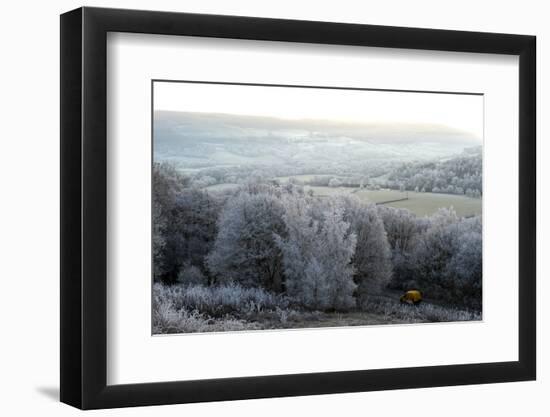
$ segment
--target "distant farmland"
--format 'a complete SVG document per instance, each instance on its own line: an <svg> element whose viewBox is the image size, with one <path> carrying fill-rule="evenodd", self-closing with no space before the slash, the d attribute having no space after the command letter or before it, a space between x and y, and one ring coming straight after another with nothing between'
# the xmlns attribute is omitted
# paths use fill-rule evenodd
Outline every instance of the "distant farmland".
<svg viewBox="0 0 550 417"><path fill-rule="evenodd" d="M353 193L358 197L378 204L388 202L387 205L398 208L405 208L410 210L419 216L430 215L434 213L439 208L452 206L459 216L468 216L482 214L482 200L465 196L459 195L432 193L420 193L409 191L407 200L401 200L407 197L407 193L394 190L383 189L381 190L360 190L356 188L338 187L307 186L304 188L313 190L315 195L322 196L326 196L341 193Z"/></svg>
<svg viewBox="0 0 550 417"><path fill-rule="evenodd" d="M313 191L314 195L321 197L340 194L353 194L363 200L379 204L383 204L398 208L405 208L410 210L418 216L433 215L439 208L452 206L460 217L482 214L482 200L461 195L433 193L424 193L409 191L408 193L395 190L384 189L378 190L370 190L348 187L309 186L307 184L304 189ZM205 188L210 192L220 191L225 191L238 188L240 184L217 184Z"/></svg>

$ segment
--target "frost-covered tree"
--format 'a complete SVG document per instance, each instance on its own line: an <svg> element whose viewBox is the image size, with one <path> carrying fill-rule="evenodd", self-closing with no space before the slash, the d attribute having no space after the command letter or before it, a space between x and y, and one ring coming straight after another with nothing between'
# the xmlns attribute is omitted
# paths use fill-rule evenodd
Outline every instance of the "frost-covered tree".
<svg viewBox="0 0 550 417"><path fill-rule="evenodd" d="M152 247L153 269L153 273L155 280L162 275L165 266L163 256L166 245L166 238L165 234L168 226L167 219L164 214L164 210L162 204L153 197L152 208Z"/></svg>
<svg viewBox="0 0 550 417"><path fill-rule="evenodd" d="M430 297L475 308L481 308L482 237L481 216L468 219L459 219L453 209L441 209L431 217L427 230L416 238L411 258L411 264L419 287Z"/></svg>
<svg viewBox="0 0 550 417"><path fill-rule="evenodd" d="M200 188L204 188L213 185L217 183L217 180L213 177L206 175L205 176L201 176L199 177L193 178L191 185L194 187Z"/></svg>
<svg viewBox="0 0 550 417"><path fill-rule="evenodd" d="M388 285L392 276L391 253L384 226L376 205L364 202L354 196L341 197L344 208L344 218L350 225L350 231L355 233L357 239L356 248L352 261L355 270L354 281L358 286L357 293L359 305L369 295L377 294Z"/></svg>
<svg viewBox="0 0 550 417"><path fill-rule="evenodd" d="M283 291L283 281L281 261L281 251L275 243L275 235L285 236L285 227L283 219L283 205L277 197L267 192L259 192L255 194L245 191L241 191L227 201L220 215L218 222L218 232L211 252L207 258L208 269L216 278L217 282L236 282L246 286L260 286L279 292Z"/></svg>
<svg viewBox="0 0 550 417"><path fill-rule="evenodd" d="M456 212L452 206L450 207L444 207L440 208L430 217L430 221L429 226L432 229L443 226L454 224L458 222L459 218Z"/></svg>
<svg viewBox="0 0 550 417"><path fill-rule="evenodd" d="M416 239L410 262L412 266L413 275L421 290L427 293L427 295L436 298L444 298L444 289L450 287L451 283L446 282L446 277L445 272L448 264L454 252L454 248L456 244L454 240L458 237L456 224L446 224L433 222L425 233L424 233Z"/></svg>
<svg viewBox="0 0 550 417"><path fill-rule="evenodd" d="M453 255L448 263L445 271L445 275L448 281L453 283L452 294L452 298L458 302L472 308L481 309L482 289L482 235L481 216L468 219L463 219L459 224L459 237L456 242L456 246Z"/></svg>
<svg viewBox="0 0 550 417"><path fill-rule="evenodd" d="M313 306L316 302L320 288L320 280L314 270L317 265L310 265L315 257L316 240L320 227L319 221L314 219L312 215L310 202L313 198L297 198L291 195L285 195L283 200L284 204L284 218L286 237L276 235L276 242L283 255L283 266L286 279L286 294L301 300L304 305Z"/></svg>
<svg viewBox="0 0 550 417"><path fill-rule="evenodd" d="M352 307L355 303L353 297L356 286L353 280L354 274L354 269L351 262L355 253L357 238L356 233L350 231L350 223L344 220L344 208L341 202L334 200L324 212L320 235L317 241L319 262L324 268L328 285L328 304L330 308L339 309L346 309Z"/></svg>
<svg viewBox="0 0 550 417"><path fill-rule="evenodd" d="M343 184L342 183L339 179L335 178L333 178L329 180L328 185L330 187L339 187Z"/></svg>
<svg viewBox="0 0 550 417"><path fill-rule="evenodd" d="M176 282L180 271L184 264L192 264L203 269L204 258L210 250L216 231L216 220L219 209L219 202L205 191L189 188L189 179L179 174L172 166L165 164L156 164L153 168L153 198L152 213L153 271L155 280L170 283Z"/></svg>
<svg viewBox="0 0 550 417"><path fill-rule="evenodd" d="M414 279L414 273L411 268L410 259L415 238L424 228L419 220L410 210L395 208L387 206L379 206L378 209L383 222L391 252L391 260L393 268L393 276L390 286L396 289L405 290L410 289L415 286Z"/></svg>
<svg viewBox="0 0 550 417"><path fill-rule="evenodd" d="M176 205L177 196L188 184L188 179L179 175L175 169L170 165L157 163L153 166L152 179L152 241L153 271L154 279L159 280L165 277L171 272L173 264L173 258L170 256L173 251L175 230L173 226L174 216L174 209Z"/></svg>
<svg viewBox="0 0 550 417"><path fill-rule="evenodd" d="M183 241L180 263L180 265L188 263L199 266L204 270L204 263L206 255L210 252L217 232L216 220L220 211L220 202L213 196L207 192L197 189L189 189L182 192L177 200L176 211L177 218L176 225Z"/></svg>
<svg viewBox="0 0 550 417"><path fill-rule="evenodd" d="M283 262L286 279L286 293L296 299L308 308L326 310L343 310L351 308L356 304L353 295L356 288L353 278L354 271L351 263L357 239L354 233L349 233L350 224L344 221L344 208L340 201L331 199L319 209L316 205L316 200L305 197L300 199L289 195L285 199L285 213L283 217L285 222L287 237L277 236L277 242L283 253Z"/></svg>

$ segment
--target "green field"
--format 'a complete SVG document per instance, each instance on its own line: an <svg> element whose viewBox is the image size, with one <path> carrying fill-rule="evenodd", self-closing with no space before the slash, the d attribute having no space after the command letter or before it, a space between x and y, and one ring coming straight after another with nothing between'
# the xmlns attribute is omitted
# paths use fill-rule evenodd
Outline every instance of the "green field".
<svg viewBox="0 0 550 417"><path fill-rule="evenodd" d="M393 207L409 209L418 216L430 215L437 211L437 209L444 207L453 207L459 216L468 216L482 214L482 200L461 195L408 192L408 193L395 190L384 189L378 190L370 190L348 187L307 186L306 184L305 189L313 191L314 195L321 197L330 195L347 194L354 195L363 200L379 204L386 204ZM227 191L239 187L239 184L219 184L207 187L205 188L209 191Z"/></svg>
<svg viewBox="0 0 550 417"><path fill-rule="evenodd" d="M453 207L459 216L468 216L481 214L482 210L482 200L459 195L427 193L418 193L410 191L408 193L395 190L381 189L383 190L360 190L356 188L338 187L310 187L305 187L312 190L316 196L325 196L339 194L353 194L362 199L380 204L389 201L386 205L398 208L405 208L410 210L419 216L430 215L442 207ZM391 201L394 200L405 199L408 194L408 199L400 201Z"/></svg>

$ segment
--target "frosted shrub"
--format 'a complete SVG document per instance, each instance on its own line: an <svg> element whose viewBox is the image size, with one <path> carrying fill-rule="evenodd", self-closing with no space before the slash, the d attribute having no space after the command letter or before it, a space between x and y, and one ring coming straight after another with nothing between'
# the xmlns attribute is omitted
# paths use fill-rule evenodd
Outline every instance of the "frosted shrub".
<svg viewBox="0 0 550 417"><path fill-rule="evenodd" d="M421 322L442 322L482 320L481 312L438 306L433 304L425 303L418 306L405 305L399 304L394 301L375 299L368 299L363 305L363 310L370 313L379 314L383 315L387 321L394 319L401 320L412 323Z"/></svg>
<svg viewBox="0 0 550 417"><path fill-rule="evenodd" d="M174 286L170 287L159 284L155 284L153 288L153 334L178 333L230 331L249 330L260 329L259 323L252 323L227 315L222 315L214 320L204 311L200 311L192 306L186 306L182 303L187 300L181 296L186 293L185 289L192 289L190 298L198 298L194 301L200 301L204 304L196 303L210 309L212 305L207 303L215 302L216 295L208 298L209 288L197 286L188 287L180 286Z"/></svg>
<svg viewBox="0 0 550 417"><path fill-rule="evenodd" d="M228 314L250 314L265 311L274 311L278 308L288 308L289 302L286 298L270 293L258 288L245 288L236 284L231 284L213 287L207 287L200 285L181 285L167 286L160 284L155 284L153 289L154 299L171 303L172 307L177 310L184 309L190 311L194 310L212 317L222 317Z"/></svg>
<svg viewBox="0 0 550 417"><path fill-rule="evenodd" d="M153 303L153 334L169 332L167 331L172 328L176 329L179 318L177 312L174 308L172 304L168 299L160 298L154 298Z"/></svg>
<svg viewBox="0 0 550 417"><path fill-rule="evenodd" d="M206 317L196 311L190 312L184 309L177 311L172 308L168 308L162 311L166 316L153 315L153 334L185 333L204 332L219 332L230 331L255 330L260 328L257 323L248 323L245 321L227 317L215 320Z"/></svg>

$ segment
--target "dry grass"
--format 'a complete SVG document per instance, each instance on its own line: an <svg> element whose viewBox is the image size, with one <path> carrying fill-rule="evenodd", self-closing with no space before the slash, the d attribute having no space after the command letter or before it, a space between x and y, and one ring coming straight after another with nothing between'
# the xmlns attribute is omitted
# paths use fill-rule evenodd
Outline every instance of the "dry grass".
<svg viewBox="0 0 550 417"><path fill-rule="evenodd" d="M244 288L236 285L212 287L176 285L170 286L155 284L153 291L153 334L212 332L276 329L335 327L413 323L446 322L481 320L481 313L474 312L427 303L418 306L402 305L392 293L368 299L360 311L352 311L343 313L333 312L308 311L298 308L284 297L275 295L259 289Z"/></svg>
<svg viewBox="0 0 550 417"><path fill-rule="evenodd" d="M423 303L417 306L406 304L402 304L395 301L391 301L386 298L377 298L373 297L364 304L363 309L364 311L382 316L387 321L395 320L407 323L440 322L467 321L477 321L482 319L481 313L467 310L463 310L451 307L446 307L428 303Z"/></svg>

